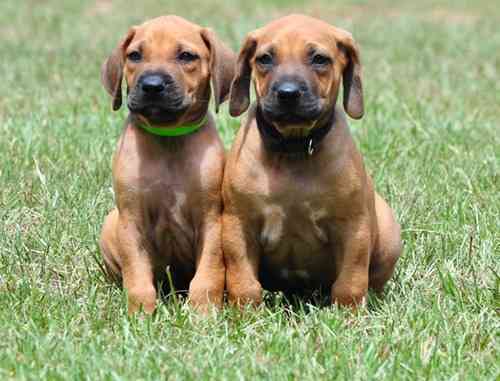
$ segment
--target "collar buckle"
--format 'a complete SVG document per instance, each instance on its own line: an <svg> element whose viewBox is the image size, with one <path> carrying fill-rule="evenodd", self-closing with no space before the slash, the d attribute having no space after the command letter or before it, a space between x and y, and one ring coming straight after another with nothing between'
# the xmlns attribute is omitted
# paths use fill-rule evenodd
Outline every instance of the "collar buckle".
<svg viewBox="0 0 500 381"><path fill-rule="evenodd" d="M307 152L310 157L313 154L314 150L313 143L313 139L311 138L310 137L309 142Z"/></svg>

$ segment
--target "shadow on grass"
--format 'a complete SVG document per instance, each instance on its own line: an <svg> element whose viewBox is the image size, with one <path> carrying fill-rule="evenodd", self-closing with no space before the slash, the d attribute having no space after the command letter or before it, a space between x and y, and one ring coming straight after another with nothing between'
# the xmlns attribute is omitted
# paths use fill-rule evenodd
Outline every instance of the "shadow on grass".
<svg viewBox="0 0 500 381"><path fill-rule="evenodd" d="M307 314L316 312L319 309L328 309L332 307L330 290L322 289L312 290L288 292L275 292L265 291L264 296L264 303L267 308L275 310L281 309L286 312L291 313L296 313ZM384 298L385 294L378 294L370 290L367 295L366 304L361 307L369 312L375 312L381 309L384 302Z"/></svg>

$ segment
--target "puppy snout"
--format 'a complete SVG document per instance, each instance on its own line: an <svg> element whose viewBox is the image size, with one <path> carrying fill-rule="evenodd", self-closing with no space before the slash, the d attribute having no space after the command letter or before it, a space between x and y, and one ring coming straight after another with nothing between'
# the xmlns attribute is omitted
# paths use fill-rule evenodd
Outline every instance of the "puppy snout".
<svg viewBox="0 0 500 381"><path fill-rule="evenodd" d="M281 83L276 86L276 95L280 102L292 103L296 103L300 99L301 95L301 89L300 85L296 82L292 81L286 81Z"/></svg>
<svg viewBox="0 0 500 381"><path fill-rule="evenodd" d="M171 79L167 75L161 74L146 74L141 77L139 82L142 90L145 94L152 95L160 95L165 92L166 88L171 81Z"/></svg>
<svg viewBox="0 0 500 381"><path fill-rule="evenodd" d="M308 79L295 75L287 75L276 78L272 83L267 94L261 99L261 109L269 120L282 123L295 124L317 119L321 113L321 102L320 102L314 86Z"/></svg>

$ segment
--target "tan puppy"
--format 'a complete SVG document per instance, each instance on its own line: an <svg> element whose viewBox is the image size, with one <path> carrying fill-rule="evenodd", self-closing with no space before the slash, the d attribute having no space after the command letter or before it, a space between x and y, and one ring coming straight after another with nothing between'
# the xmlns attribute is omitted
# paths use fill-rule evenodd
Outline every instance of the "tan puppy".
<svg viewBox="0 0 500 381"><path fill-rule="evenodd" d="M135 312L142 306L147 313L155 310L158 280L167 281L167 267L177 290L189 290L190 302L204 310L210 302L216 305L222 304L225 271L221 249L221 189L224 161L224 150L211 115L207 114L212 84L216 107L226 98L234 71L235 56L212 32L176 16L163 16L131 28L126 36L102 66L102 83L113 98L113 107L116 111L122 103L122 77L125 77L128 92L127 103L130 113L113 159L113 184L117 207L107 217L103 226L100 244L108 272L123 283L128 292L129 312Z"/></svg>
<svg viewBox="0 0 500 381"><path fill-rule="evenodd" d="M391 275L401 251L400 229L389 206L373 189L372 181L365 171L362 158L351 137L343 111L335 105L342 77L344 109L352 117L357 119L363 116L363 100L359 51L351 35L322 21L305 16L293 15L279 19L248 35L240 52L230 98L230 110L233 117L242 114L249 106L249 90L252 72L257 98L239 132L227 159L223 187L223 249L226 265L226 283L230 300L237 303L260 303L262 287L273 290L297 291L320 288L331 290L332 302L344 305L356 305L362 302L369 286L380 292Z"/></svg>

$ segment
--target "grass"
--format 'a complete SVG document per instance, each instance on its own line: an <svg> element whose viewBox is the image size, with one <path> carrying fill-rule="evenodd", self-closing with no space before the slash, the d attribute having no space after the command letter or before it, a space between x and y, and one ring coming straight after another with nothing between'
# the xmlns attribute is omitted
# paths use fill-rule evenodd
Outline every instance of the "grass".
<svg viewBox="0 0 500 381"><path fill-rule="evenodd" d="M1 61L0 127L0 379L40 380L97 379L343 379L350 380L379 379L496 380L500 377L500 255L500 136L499 132L500 108L500 11L493 1L407 1L309 1L282 1L204 0L124 2L110 1L3 0L0 6ZM353 32L362 47L367 112L364 119L350 124L377 187L395 209L403 228L404 254L384 299L370 298L367 309L356 313L304 303L286 304L279 294L267 294L267 306L243 314L229 308L208 319L199 319L182 301L166 300L153 318L127 318L124 292L106 283L100 271L97 239L104 216L112 205L110 160L126 112L111 113L109 99L99 83L99 66L130 25L160 14L175 13L215 29L236 50L245 33L275 17L295 10L320 16ZM224 111L218 116L221 135L228 146L239 124Z"/></svg>

